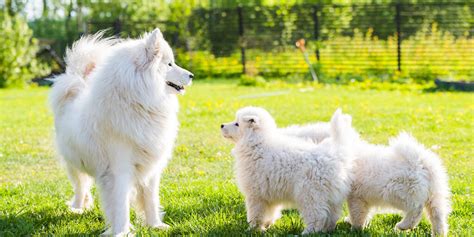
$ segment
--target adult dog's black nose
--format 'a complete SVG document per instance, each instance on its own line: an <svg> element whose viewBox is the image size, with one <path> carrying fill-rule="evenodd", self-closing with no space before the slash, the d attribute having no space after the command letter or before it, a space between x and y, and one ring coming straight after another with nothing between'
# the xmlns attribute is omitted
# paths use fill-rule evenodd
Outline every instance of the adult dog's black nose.
<svg viewBox="0 0 474 237"><path fill-rule="evenodd" d="M195 75L191 74L190 73L189 78L193 79L195 77L193 76Z"/></svg>
<svg viewBox="0 0 474 237"><path fill-rule="evenodd" d="M220 127L221 127L221 130L224 126L222 123Z"/></svg>

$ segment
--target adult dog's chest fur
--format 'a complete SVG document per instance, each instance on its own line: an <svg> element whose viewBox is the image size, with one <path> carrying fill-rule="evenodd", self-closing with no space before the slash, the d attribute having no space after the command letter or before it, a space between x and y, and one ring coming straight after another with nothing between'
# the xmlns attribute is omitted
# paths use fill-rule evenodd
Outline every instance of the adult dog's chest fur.
<svg viewBox="0 0 474 237"><path fill-rule="evenodd" d="M168 153L173 146L177 135L178 125L178 120L177 115L179 108L178 100L174 95L168 97L164 97L154 103L143 103L139 101L121 100L114 101L113 105L103 111L105 115L100 122L108 131L104 134L111 134L127 144L131 144L133 151L137 156L137 158L143 161L139 163L148 163L160 159L163 153ZM110 139L105 136L104 139Z"/></svg>

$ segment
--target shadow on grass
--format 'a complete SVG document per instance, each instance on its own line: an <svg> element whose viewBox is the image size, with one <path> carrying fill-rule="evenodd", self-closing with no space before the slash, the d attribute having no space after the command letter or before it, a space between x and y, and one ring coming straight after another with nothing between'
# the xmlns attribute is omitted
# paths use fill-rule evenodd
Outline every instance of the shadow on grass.
<svg viewBox="0 0 474 237"><path fill-rule="evenodd" d="M268 235L300 235L304 227L298 212L294 210L284 211L282 219L264 233L253 231L248 231L245 208L242 198L237 195L231 195L210 193L204 194L198 192L199 202L177 203L166 208L165 222L172 226L171 230L166 232L138 226L137 236L162 235L180 235L195 234L216 236L245 235L259 236ZM103 224L103 213L96 208L81 215L71 213L64 208L23 211L29 208L27 207L15 213L0 216L0 236L28 236L40 234L47 234L60 235L64 234L73 235L98 235L104 231ZM405 234L392 231L393 227L402 218L398 215L382 215L376 217L366 230L351 230L350 224L339 221L334 232L315 234L310 236L365 236L388 235L396 236L403 235L426 235L430 230L429 223L423 222L414 230Z"/></svg>
<svg viewBox="0 0 474 237"><path fill-rule="evenodd" d="M46 211L42 211L38 212L21 212L18 214L13 214L0 217L0 236L31 236L35 234L47 233L55 235L55 231L48 231L51 229L58 226L63 226L68 229L68 223L88 222L91 218L101 218L94 215L94 213L88 212L81 215L72 213L63 212L59 214ZM83 232L69 233L75 235L98 235L103 232L103 228L86 228Z"/></svg>
<svg viewBox="0 0 474 237"><path fill-rule="evenodd" d="M297 211L295 210L288 210L283 212L283 218L265 232L261 232L254 230L248 230L248 224L246 220L246 216L245 205L240 198L231 199L223 196L215 196L211 198L207 197L197 205L191 205L171 206L166 208L167 214L165 218L165 222L169 222L173 228L166 234L175 235L179 235L198 234L206 236L223 236L246 235L256 236L273 235L300 235L304 228L304 226ZM334 232L313 234L307 236L372 236L371 230L352 230L350 224L339 221ZM152 231L151 233L160 233Z"/></svg>

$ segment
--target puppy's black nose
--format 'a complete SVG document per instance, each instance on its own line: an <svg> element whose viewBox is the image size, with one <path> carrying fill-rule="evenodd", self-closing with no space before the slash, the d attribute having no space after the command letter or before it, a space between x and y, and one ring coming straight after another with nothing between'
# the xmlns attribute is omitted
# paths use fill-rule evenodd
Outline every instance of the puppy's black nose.
<svg viewBox="0 0 474 237"><path fill-rule="evenodd" d="M189 78L193 79L195 77L193 76L195 75L191 74L190 73Z"/></svg>
<svg viewBox="0 0 474 237"><path fill-rule="evenodd" d="M220 127L223 128L224 126L222 123Z"/></svg>

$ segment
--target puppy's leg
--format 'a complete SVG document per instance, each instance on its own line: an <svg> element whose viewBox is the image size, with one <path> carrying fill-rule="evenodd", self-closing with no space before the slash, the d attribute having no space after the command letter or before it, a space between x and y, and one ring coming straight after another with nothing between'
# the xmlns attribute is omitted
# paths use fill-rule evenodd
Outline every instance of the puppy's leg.
<svg viewBox="0 0 474 237"><path fill-rule="evenodd" d="M260 230L265 230L265 227L263 222L266 214L268 210L268 204L263 200L257 197L250 196L245 199L246 204L247 216L247 222L248 222L251 229L255 229L256 228Z"/></svg>
<svg viewBox="0 0 474 237"><path fill-rule="evenodd" d="M340 204L333 204L329 207L331 207L330 216L327 224L324 229L325 232L330 232L335 230L337 222L339 219L342 212L342 203L338 203Z"/></svg>
<svg viewBox="0 0 474 237"><path fill-rule="evenodd" d="M126 234L130 232L130 204L129 199L132 186L131 174L124 172L117 172L117 174L113 173L108 170L97 178L98 184L101 191L103 206L108 222L111 226L112 234L117 235Z"/></svg>
<svg viewBox="0 0 474 237"><path fill-rule="evenodd" d="M396 228L400 230L405 230L414 228L420 221L422 217L423 208L421 204L419 207L416 207L410 210L406 211L404 218L398 223L396 224Z"/></svg>
<svg viewBox="0 0 474 237"><path fill-rule="evenodd" d="M298 196L302 197L298 200L298 208L307 226L306 227L302 234L309 234L323 231L329 220L330 216L330 209L328 201L325 197L327 193L317 192L313 190L311 191L313 192L305 193Z"/></svg>
<svg viewBox="0 0 474 237"><path fill-rule="evenodd" d="M67 165L67 170L68 176L73 186L74 191L74 195L71 201L68 203L72 212L78 213L82 213L86 209L90 208L92 206L93 202L92 196L90 192L90 189L92 185L93 181L91 177L85 173L78 170L70 165Z"/></svg>
<svg viewBox="0 0 474 237"><path fill-rule="evenodd" d="M448 233L448 226L447 219L449 211L449 202L447 198L439 197L435 197L434 200L427 203L425 208L432 226L432 236L446 236Z"/></svg>
<svg viewBox="0 0 474 237"><path fill-rule="evenodd" d="M264 228L267 228L274 224L281 216L282 205L272 205L268 207L264 217L263 224Z"/></svg>
<svg viewBox="0 0 474 237"><path fill-rule="evenodd" d="M166 224L161 221L160 213L159 194L158 195L160 175L159 173L152 177L148 183L144 184L139 184L137 188L137 201L139 202L139 206L143 209L145 216L146 224L151 227L161 229L167 229L170 227Z"/></svg>
<svg viewBox="0 0 474 237"><path fill-rule="evenodd" d="M366 225L367 219L369 212L369 208L367 203L363 200L356 197L351 197L351 195L348 199L348 204L350 215L350 222L352 226L352 228L356 229L360 229L364 227Z"/></svg>

